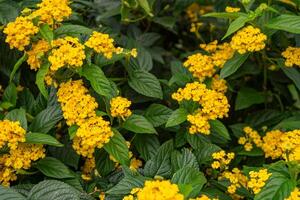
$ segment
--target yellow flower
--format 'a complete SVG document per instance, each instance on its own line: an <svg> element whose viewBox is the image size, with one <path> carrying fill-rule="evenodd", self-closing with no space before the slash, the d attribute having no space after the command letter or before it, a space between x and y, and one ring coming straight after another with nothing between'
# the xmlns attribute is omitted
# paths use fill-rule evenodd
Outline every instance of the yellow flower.
<svg viewBox="0 0 300 200"><path fill-rule="evenodd" d="M119 96L118 97L112 98L110 102L110 106L111 116L114 117L120 117L124 119L124 118L129 117L132 113L130 109L129 108L131 104L131 101L130 101L126 98Z"/></svg>
<svg viewBox="0 0 300 200"><path fill-rule="evenodd" d="M131 49L130 54L132 57L136 58L138 54L137 50L138 49L135 48Z"/></svg>
<svg viewBox="0 0 300 200"><path fill-rule="evenodd" d="M189 129L189 133L192 134L199 133L207 135L211 134L210 133L210 126L208 117L204 115L201 111L200 109L193 114L191 116L191 114L187 116L187 121L191 123L191 125Z"/></svg>
<svg viewBox="0 0 300 200"><path fill-rule="evenodd" d="M255 193L253 194L258 194L265 185L266 182L272 174L273 173L268 173L267 169L262 169L257 172L255 171L250 171L249 174L250 179L247 184L248 188L249 188Z"/></svg>
<svg viewBox="0 0 300 200"><path fill-rule="evenodd" d="M238 141L239 144L244 145L244 149L247 151L251 151L253 148L253 144L254 144L258 147L262 147L263 143L261 137L258 132L252 129L251 127L247 126L248 127L244 127L243 131L245 132L245 137L240 137Z"/></svg>
<svg viewBox="0 0 300 200"><path fill-rule="evenodd" d="M227 192L230 194L235 194L236 190L241 187L246 187L247 183L247 177L244 175L242 173L238 168L233 168L232 171L224 171L219 178L219 179L223 179L223 178L227 179L230 183L230 184L227 189Z"/></svg>
<svg viewBox="0 0 300 200"><path fill-rule="evenodd" d="M225 11L229 13L238 12L240 11L240 8L238 8L227 6L225 9Z"/></svg>
<svg viewBox="0 0 300 200"><path fill-rule="evenodd" d="M0 166L0 184L4 186L10 186L10 182L17 180L17 176L16 175L15 170L9 167L5 167L1 168ZM1 162L1 156L0 159L0 165L4 163Z"/></svg>
<svg viewBox="0 0 300 200"><path fill-rule="evenodd" d="M142 161L134 157L133 157L130 162L130 169L135 171L142 166Z"/></svg>
<svg viewBox="0 0 300 200"><path fill-rule="evenodd" d="M293 67L291 66L295 65L299 67L300 67L300 48L298 47L288 47L282 54L282 56L286 59L285 61L285 65L288 67Z"/></svg>
<svg viewBox="0 0 300 200"><path fill-rule="evenodd" d="M238 51L241 54L243 54L247 52L252 52L259 51L265 48L265 41L267 40L267 36L262 33L261 33L260 29L254 27L249 25L250 26L245 27L237 32L232 38L231 43L230 41L231 48Z"/></svg>
<svg viewBox="0 0 300 200"><path fill-rule="evenodd" d="M188 199L191 200L218 200L218 198L210 198L207 196L203 194L202 196L201 194L201 196L194 199Z"/></svg>
<svg viewBox="0 0 300 200"><path fill-rule="evenodd" d="M19 16L21 17L17 17L15 21L13 22L8 23L3 32L7 35L5 41L9 44L11 49L13 48L17 48L18 50L23 51L28 44L29 46L31 37L38 33L39 29L33 24L31 20L26 17Z"/></svg>
<svg viewBox="0 0 300 200"><path fill-rule="evenodd" d="M92 117L88 119L87 119L82 123L80 125L73 140L73 147L78 154L83 156L85 157L92 158L95 150L95 148L102 148L104 144L108 143L110 139L113 135L113 133L110 126L109 127L109 122L105 121L102 117L98 116L94 117Z"/></svg>
<svg viewBox="0 0 300 200"><path fill-rule="evenodd" d="M44 40L39 40L39 41L33 44L31 50L30 50L26 52L28 56L27 62L30 67L30 69L37 71L40 67L41 63L41 59L44 55L50 48L49 43Z"/></svg>
<svg viewBox="0 0 300 200"><path fill-rule="evenodd" d="M90 48L95 50L97 53L101 53L105 57L108 59L111 59L113 54L113 53L117 52L117 48L113 45L114 39L110 38L111 37L107 34L101 33L94 31L90 37L85 43L86 46Z"/></svg>
<svg viewBox="0 0 300 200"><path fill-rule="evenodd" d="M282 157L283 151L280 147L281 139L284 133L279 130L274 130L267 132L265 136L263 137L263 141L262 150L264 151L265 155L266 158L271 157L272 159L276 159Z"/></svg>
<svg viewBox="0 0 300 200"><path fill-rule="evenodd" d="M15 122L7 120L2 120L4 121L0 121L0 149L6 145L12 150L16 149L19 143L24 142L25 142L25 137L26 131L20 126L20 122Z"/></svg>
<svg viewBox="0 0 300 200"><path fill-rule="evenodd" d="M38 17L40 21L40 22L50 24L48 25L53 25L54 23L58 23L62 22L65 18L69 17L72 13L72 9L69 6L69 1L67 0L42 0L42 2L38 4L37 5L38 9L31 14L32 19L33 18Z"/></svg>
<svg viewBox="0 0 300 200"><path fill-rule="evenodd" d="M52 50L50 55L48 59L51 64L50 69L52 71L56 71L64 66L73 67L81 67L83 64L84 59L86 58L84 50L84 45L80 44L79 39L68 36L64 37L66 38L60 38L56 40L52 41Z"/></svg>
<svg viewBox="0 0 300 200"><path fill-rule="evenodd" d="M281 136L279 144L281 149L282 149L283 154L283 158L288 161L300 161L300 130L298 129L296 130L295 130L287 132Z"/></svg>
<svg viewBox="0 0 300 200"><path fill-rule="evenodd" d="M211 89L217 91L217 92L226 93L227 89L228 89L226 80L222 79L219 78L219 75L215 75L212 79L211 85Z"/></svg>
<svg viewBox="0 0 300 200"><path fill-rule="evenodd" d="M299 188L295 188L291 193L289 197L287 198L284 199L286 200L299 200L300 198L300 193Z"/></svg>
<svg viewBox="0 0 300 200"><path fill-rule="evenodd" d="M234 159L235 155L234 153L227 153L223 150L222 150L218 152L214 152L212 155L212 159L213 157L214 161L211 166L214 169L219 169L217 168L223 169L227 169L229 164L230 164L230 162Z"/></svg>
<svg viewBox="0 0 300 200"><path fill-rule="evenodd" d="M88 94L88 89L84 87L83 82L82 80L77 80L75 81L69 81L65 83L60 84L60 86L57 93L58 98L58 102L60 102L62 109L64 118L66 119L66 123L70 126L75 124L80 125L85 121L85 119L96 116L95 110L98 106L97 102L96 102L95 98Z"/></svg>

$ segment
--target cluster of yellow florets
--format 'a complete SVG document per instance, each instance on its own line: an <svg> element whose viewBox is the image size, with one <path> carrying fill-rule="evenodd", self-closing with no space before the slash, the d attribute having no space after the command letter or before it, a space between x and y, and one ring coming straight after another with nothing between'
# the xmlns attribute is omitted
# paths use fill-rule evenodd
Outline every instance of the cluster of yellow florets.
<svg viewBox="0 0 300 200"><path fill-rule="evenodd" d="M93 155L95 148L102 148L104 144L108 143L110 139L113 135L113 133L110 126L109 127L109 122L104 120L102 117L98 116L94 117L92 117L87 119L82 123L80 125L73 140L73 147L76 152L81 155L89 158L93 157Z"/></svg>
<svg viewBox="0 0 300 200"><path fill-rule="evenodd" d="M65 83L60 84L60 86L57 93L58 99L61 105L63 113L64 118L66 119L67 125L71 126L75 124L80 125L88 118L97 116L94 110L98 107L98 105L95 99L95 98L88 94L88 89L84 87L83 82L82 80L77 80L75 81L69 81Z"/></svg>
<svg viewBox="0 0 300 200"><path fill-rule="evenodd" d="M282 51L282 56L286 59L285 61L285 65L288 67L293 67L291 66L295 65L299 67L300 67L300 48L298 47L288 47L283 53Z"/></svg>
<svg viewBox="0 0 300 200"><path fill-rule="evenodd" d="M235 194L236 190L241 187L246 187L247 183L247 177L237 168L235 168L231 170L233 171L227 171L223 172L219 178L219 179L223 179L223 178L227 179L230 183L230 184L227 189L227 192L230 194Z"/></svg>
<svg viewBox="0 0 300 200"><path fill-rule="evenodd" d="M229 13L239 12L240 10L240 8L238 8L227 6L225 9L226 12Z"/></svg>
<svg viewBox="0 0 300 200"><path fill-rule="evenodd" d="M132 113L130 109L129 108L131 104L131 101L130 101L126 98L119 96L118 97L112 98L110 102L110 108L111 116L114 117L120 117L124 119L124 118L129 117Z"/></svg>
<svg viewBox="0 0 300 200"><path fill-rule="evenodd" d="M254 194L258 194L264 186L265 186L266 182L272 174L273 173L268 173L268 170L266 169L262 169L257 172L255 171L250 171L249 174L249 178L250 178L247 184L248 188L250 188L253 192Z"/></svg>
<svg viewBox="0 0 300 200"><path fill-rule="evenodd" d="M31 14L32 17L38 17L40 22L50 24L48 25L53 25L54 23L58 23L62 22L65 18L69 17L72 13L72 9L69 6L69 1L67 0L43 0L41 3L37 4L38 9Z"/></svg>
<svg viewBox="0 0 300 200"><path fill-rule="evenodd" d="M23 51L28 44L29 46L31 37L37 33L38 33L39 29L33 23L29 18L20 16L19 18L18 16L14 22L9 22L3 32L7 35L5 41L9 44L11 49L13 48L17 48L18 50Z"/></svg>
<svg viewBox="0 0 300 200"><path fill-rule="evenodd" d="M90 158L86 158L86 159L82 168L82 176L81 174L82 179L87 181L91 180L91 177L96 166L95 162L95 158L94 156Z"/></svg>
<svg viewBox="0 0 300 200"><path fill-rule="evenodd" d="M214 152L212 155L213 160L214 159L213 163L211 165L212 168L215 169L227 169L229 164L230 164L230 162L234 159L235 155L234 153L227 153L223 150L222 150L218 152Z"/></svg>
<svg viewBox="0 0 300 200"><path fill-rule="evenodd" d="M257 147L261 147L263 144L261 137L258 132L254 130L250 127L246 126L248 127L244 127L243 131L245 132L245 137L240 137L238 141L239 144L244 145L244 149L247 151L251 151L253 148L254 143Z"/></svg>
<svg viewBox="0 0 300 200"><path fill-rule="evenodd" d="M287 198L284 199L286 200L299 200L300 198L300 192L299 188L295 188L291 193L289 197Z"/></svg>
<svg viewBox="0 0 300 200"><path fill-rule="evenodd" d="M20 122L15 122L7 120L2 120L4 121L0 121L0 148L4 147L6 145L11 149L13 150L16 149L19 143L25 142L25 137L26 131L20 126Z"/></svg>
<svg viewBox="0 0 300 200"><path fill-rule="evenodd" d="M130 195L124 197L123 200L131 200L135 199L140 200L164 200L168 199L177 200L183 200L184 196L183 195L179 193L179 189L177 185L176 184L172 184L169 180L154 180L150 181L145 181L144 187L142 188L135 188L132 190Z"/></svg>
<svg viewBox="0 0 300 200"><path fill-rule="evenodd" d="M211 133L209 132L210 126L208 122L210 120L214 120L218 118L222 118L228 114L229 108L228 100L224 94L211 89L207 89L205 84L197 82L189 83L183 88L179 88L177 92L172 94L172 98L180 102L184 100L192 100L199 103L201 107L201 109L196 110L194 114L187 116L187 119L192 125L189 130L190 134L200 133L207 134Z"/></svg>
<svg viewBox="0 0 300 200"><path fill-rule="evenodd" d="M52 48L53 48L50 55L48 59L51 64L50 68L52 71L56 71L60 68L64 66L73 67L81 67L83 64L84 59L86 58L84 50L84 46L80 43L78 38L74 38L69 36L64 37L66 38L60 38L56 40L52 41Z"/></svg>
<svg viewBox="0 0 300 200"><path fill-rule="evenodd" d="M41 64L41 59L44 55L50 48L49 44L47 41L43 40L39 40L39 41L32 45L32 49L26 52L28 56L27 63L29 64L30 68L30 69L35 70L35 71L39 69Z"/></svg>
<svg viewBox="0 0 300 200"><path fill-rule="evenodd" d="M210 198L206 195L201 195L201 196L194 199L188 199L191 200L218 200L218 198Z"/></svg>
<svg viewBox="0 0 300 200"><path fill-rule="evenodd" d="M86 46L93 49L98 53L104 54L103 55L103 56L111 60L113 53L121 53L123 49L119 49L115 47L113 43L114 41L114 39L110 38L111 37L107 34L102 33L94 31L90 37L85 43Z"/></svg>
<svg viewBox="0 0 300 200"><path fill-rule="evenodd" d="M219 75L215 75L212 79L211 85L211 89L217 91L217 92L226 93L228 88L227 85L227 84L226 80L222 79L219 78Z"/></svg>
<svg viewBox="0 0 300 200"><path fill-rule="evenodd" d="M276 159L282 157L283 153L282 147L281 149L280 147L281 141L281 137L282 137L284 133L282 131L278 130L274 130L267 132L265 136L263 138L263 143L262 147L261 147L265 154L265 156L266 158L271 157L272 159Z"/></svg>
<svg viewBox="0 0 300 200"><path fill-rule="evenodd" d="M267 40L267 36L265 34L261 33L260 29L254 27L249 25L250 26L245 27L237 32L232 38L231 43L230 41L231 48L235 49L236 50L241 54L243 54L247 52L250 52L259 51L265 48L265 41Z"/></svg>
<svg viewBox="0 0 300 200"><path fill-rule="evenodd" d="M284 153L283 154L283 158L288 161L300 161L300 130L298 129L299 130L295 130L284 133L280 139L280 147Z"/></svg>

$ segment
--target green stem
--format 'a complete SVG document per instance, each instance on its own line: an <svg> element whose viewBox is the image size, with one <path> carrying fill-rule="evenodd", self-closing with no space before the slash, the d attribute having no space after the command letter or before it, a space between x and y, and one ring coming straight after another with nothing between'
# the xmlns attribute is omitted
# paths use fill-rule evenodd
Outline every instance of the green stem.
<svg viewBox="0 0 300 200"><path fill-rule="evenodd" d="M12 82L13 79L15 74L23 62L27 60L27 56L28 57L26 53L24 53L22 57L16 62L10 75L10 78L9 82Z"/></svg>

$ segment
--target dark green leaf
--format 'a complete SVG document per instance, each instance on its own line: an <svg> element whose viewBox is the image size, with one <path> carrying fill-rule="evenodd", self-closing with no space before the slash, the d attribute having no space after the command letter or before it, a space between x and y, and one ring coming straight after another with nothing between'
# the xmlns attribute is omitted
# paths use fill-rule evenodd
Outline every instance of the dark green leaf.
<svg viewBox="0 0 300 200"><path fill-rule="evenodd" d="M222 40L224 39L235 32L241 28L245 25L245 23L249 21L249 18L246 16L240 16L237 18L232 22L231 23L229 26L229 27L225 35L222 39Z"/></svg>
<svg viewBox="0 0 300 200"><path fill-rule="evenodd" d="M6 88L3 94L2 100L5 102L9 102L14 106L16 105L17 99L17 91L16 86L12 83L10 83Z"/></svg>
<svg viewBox="0 0 300 200"><path fill-rule="evenodd" d="M84 26L79 25L75 25L70 24L66 25L61 26L55 30L55 34L56 36L67 35L73 35L82 34L89 35L93 32L92 31L91 29Z"/></svg>
<svg viewBox="0 0 300 200"><path fill-rule="evenodd" d="M45 144L53 146L61 147L65 146L62 144L53 137L51 135L40 133L27 133L26 136L26 141L27 143L36 144Z"/></svg>
<svg viewBox="0 0 300 200"><path fill-rule="evenodd" d="M224 67L221 70L220 74L220 78L223 79L235 73L242 65L245 62L249 55L249 53L242 54L236 53L235 53L233 57L225 63Z"/></svg>
<svg viewBox="0 0 300 200"><path fill-rule="evenodd" d="M1 200L26 200L26 198L15 190L8 187L3 187L5 186L0 185L0 196Z"/></svg>
<svg viewBox="0 0 300 200"><path fill-rule="evenodd" d="M20 124L26 131L27 129L27 125L26 112L25 110L21 108L22 109L15 109L11 111L6 115L4 119L7 119L11 121L16 121L20 122Z"/></svg>
<svg viewBox="0 0 300 200"><path fill-rule="evenodd" d="M21 58L19 58L19 59L15 64L12 71L10 75L10 81L11 83L13 79L15 74L21 65L21 64L27 60L28 56L25 52Z"/></svg>
<svg viewBox="0 0 300 200"><path fill-rule="evenodd" d="M217 134L218 135L219 135L227 140L231 140L230 136L227 129L223 123L221 121L217 120L213 120L209 121L211 127L211 131Z"/></svg>
<svg viewBox="0 0 300 200"><path fill-rule="evenodd" d="M190 167L199 170L199 168L197 160L194 154L189 150L185 148L180 152L178 151L174 151L171 156L171 162L173 170L173 172L175 172L185 167Z"/></svg>
<svg viewBox="0 0 300 200"><path fill-rule="evenodd" d="M146 161L147 161L153 157L157 152L160 145L159 141L156 135L143 135L137 134L139 135L135 135L133 142L134 145L137 150L142 158Z"/></svg>
<svg viewBox="0 0 300 200"><path fill-rule="evenodd" d="M255 104L259 104L264 102L265 100L265 98L263 94L259 92L252 88L248 88L244 87L245 88L241 88L238 93L235 104L235 110L241 110L249 107Z"/></svg>
<svg viewBox="0 0 300 200"><path fill-rule="evenodd" d="M157 133L152 124L144 117L140 115L132 114L131 116L127 118L125 122L124 122L122 127L127 130L131 131L135 133L142 133L153 134Z"/></svg>
<svg viewBox="0 0 300 200"><path fill-rule="evenodd" d="M166 127L170 127L178 125L184 122L185 121L186 121L188 113L184 108L180 108L178 109L174 111L173 111L166 124Z"/></svg>
<svg viewBox="0 0 300 200"><path fill-rule="evenodd" d="M295 85L298 89L299 91L300 89L300 75L299 71L295 68L287 67L284 65L284 63L283 59L279 59L278 61L278 65L279 65L281 69L287 77L288 77L293 81Z"/></svg>
<svg viewBox="0 0 300 200"><path fill-rule="evenodd" d="M46 75L48 72L50 65L50 63L45 63L47 64L43 64L38 71L36 77L36 84L38 87L43 96L47 99L48 98L48 94L45 84L44 80Z"/></svg>
<svg viewBox="0 0 300 200"><path fill-rule="evenodd" d="M159 104L153 104L149 106L145 112L144 116L152 123L154 127L157 127L162 125L166 123L172 112L173 111L169 108L163 105Z"/></svg>
<svg viewBox="0 0 300 200"><path fill-rule="evenodd" d="M291 33L300 34L300 16L295 15L291 15L283 14L279 16L270 20L265 26L268 28L273 29L286 31Z"/></svg>
<svg viewBox="0 0 300 200"><path fill-rule="evenodd" d="M54 35L52 30L49 26L48 24L44 24L40 27L39 31L42 36L46 41L50 43L54 38Z"/></svg>

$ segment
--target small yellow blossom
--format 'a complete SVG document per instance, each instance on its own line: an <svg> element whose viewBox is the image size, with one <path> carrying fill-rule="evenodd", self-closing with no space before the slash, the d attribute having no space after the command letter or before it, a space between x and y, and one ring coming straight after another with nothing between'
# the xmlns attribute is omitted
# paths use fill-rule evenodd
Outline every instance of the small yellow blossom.
<svg viewBox="0 0 300 200"><path fill-rule="evenodd" d="M272 159L276 159L282 157L283 153L283 150L280 148L281 138L282 137L284 133L279 130L274 130L267 132L265 136L263 137L263 141L262 150L264 151L265 155L266 158L271 157Z"/></svg>
<svg viewBox="0 0 300 200"><path fill-rule="evenodd" d="M283 158L288 161L300 161L300 131L298 128L297 130L289 131L282 135L280 139L281 140L279 144L280 146L280 147L284 153L283 154Z"/></svg>
<svg viewBox="0 0 300 200"><path fill-rule="evenodd" d="M210 198L206 195L202 194L204 195L201 195L201 196L194 199L188 199L191 200L218 200L218 198Z"/></svg>
<svg viewBox="0 0 300 200"><path fill-rule="evenodd" d="M39 41L33 44L31 50L30 50L26 52L28 56L27 62L30 67L31 70L33 70L37 71L40 67L41 63L41 59L50 48L50 47L47 41L43 40L39 40Z"/></svg>
<svg viewBox="0 0 300 200"><path fill-rule="evenodd" d="M238 141L239 144L244 145L244 149L247 151L251 151L253 148L254 143L257 147L262 147L263 143L261 137L258 132L252 129L251 127L247 126L248 127L244 127L243 131L245 132L245 137L240 137Z"/></svg>
<svg viewBox="0 0 300 200"><path fill-rule="evenodd" d="M227 192L230 194L235 194L236 190L241 187L246 187L247 183L247 177L237 168L233 168L232 171L224 171L219 178L220 179L227 179L230 183L230 184L227 189Z"/></svg>
<svg viewBox="0 0 300 200"><path fill-rule="evenodd" d="M95 161L95 157L90 157L92 158L86 158L86 159L82 168L82 176L81 174L82 179L87 181L91 180L91 176L93 175L93 172L96 166Z"/></svg>
<svg viewBox="0 0 300 200"><path fill-rule="evenodd" d="M254 194L258 194L264 186L265 186L266 182L272 174L273 173L268 173L267 169L262 169L257 172L255 171L250 171L249 174L250 179L247 184L248 188L250 188L253 192Z"/></svg>
<svg viewBox="0 0 300 200"><path fill-rule="evenodd" d="M214 160L211 166L214 169L227 169L229 164L230 164L230 162L234 159L235 155L234 153L227 153L223 150L222 150L218 152L214 152L212 155L212 157Z"/></svg>
<svg viewBox="0 0 300 200"><path fill-rule="evenodd" d="M225 9L226 12L228 13L239 12L240 10L240 8L238 8L227 6Z"/></svg>
<svg viewBox="0 0 300 200"><path fill-rule="evenodd" d="M6 145L12 150L16 149L19 143L24 142L25 142L25 137L26 131L20 126L20 122L15 122L7 120L2 120L4 121L0 121L0 149Z"/></svg>
<svg viewBox="0 0 300 200"><path fill-rule="evenodd" d="M130 169L135 171L142 166L143 162L142 164L142 161L134 157L133 157L130 162Z"/></svg>
<svg viewBox="0 0 300 200"><path fill-rule="evenodd" d="M130 109L129 108L131 104L131 101L130 101L126 98L119 96L118 97L112 98L110 102L111 109L110 107L110 109L112 117L120 117L124 119L124 118L129 117L132 113Z"/></svg>
<svg viewBox="0 0 300 200"><path fill-rule="evenodd" d="M300 198L300 192L299 188L295 188L291 193L289 197L284 199L285 200L299 200Z"/></svg>
<svg viewBox="0 0 300 200"><path fill-rule="evenodd" d="M282 56L286 59L285 61L285 65L288 67L293 67L291 66L295 65L299 67L300 67L300 48L298 47L288 47L283 53L282 51Z"/></svg>
<svg viewBox="0 0 300 200"><path fill-rule="evenodd" d="M136 58L138 54L137 50L138 49L135 48L131 49L130 54L132 57Z"/></svg>

